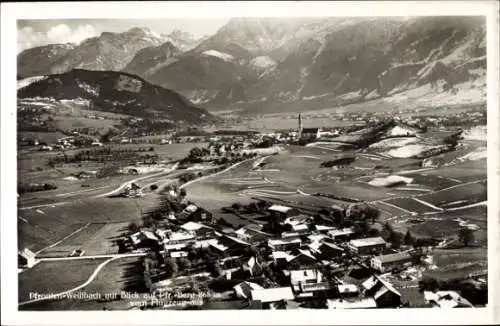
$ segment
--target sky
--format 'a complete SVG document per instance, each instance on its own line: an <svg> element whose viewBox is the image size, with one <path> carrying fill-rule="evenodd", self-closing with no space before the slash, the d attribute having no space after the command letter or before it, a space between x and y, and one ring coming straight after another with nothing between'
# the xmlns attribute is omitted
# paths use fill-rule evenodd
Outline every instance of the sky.
<svg viewBox="0 0 500 326"><path fill-rule="evenodd" d="M77 19L55 20L19 20L17 24L17 38L18 52L33 47L57 43L79 43L85 39L91 37L99 36L103 32L123 32L133 27L146 27L157 33L162 33L167 34L171 32L175 29L191 33L198 37L201 37L208 34L213 34L221 27L229 21L229 18L179 19L173 19L168 19Z"/></svg>

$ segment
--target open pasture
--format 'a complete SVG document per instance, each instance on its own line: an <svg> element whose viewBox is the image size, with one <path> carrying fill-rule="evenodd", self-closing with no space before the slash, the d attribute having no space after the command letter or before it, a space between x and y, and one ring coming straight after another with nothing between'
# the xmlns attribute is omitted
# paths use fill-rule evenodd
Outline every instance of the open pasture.
<svg viewBox="0 0 500 326"><path fill-rule="evenodd" d="M333 140L331 141L320 141L308 144L306 147L315 148L328 151L337 152L342 152L344 148L349 148L351 145L348 143Z"/></svg>
<svg viewBox="0 0 500 326"><path fill-rule="evenodd" d="M450 203L458 203L462 206L488 200L487 199L487 186L482 182L474 182L470 183L463 183L452 187L446 188L431 194L419 196L419 199L430 203L436 206L450 208Z"/></svg>
<svg viewBox="0 0 500 326"><path fill-rule="evenodd" d="M31 139L37 139L41 142L46 142L44 143L50 144L55 142L59 139L65 137L64 133L58 132L45 132L25 131L19 131L18 133L18 137L22 138Z"/></svg>
<svg viewBox="0 0 500 326"><path fill-rule="evenodd" d="M108 263L102 268L90 284L79 290L79 292L85 292L91 294L99 293L102 299L107 294L120 293L124 291L131 293L140 292L141 281L142 277L140 273L141 261L141 257L128 257L115 260ZM21 306L21 309L26 310L48 311L71 310L77 310L92 311L101 310L105 307L109 310L126 310L130 308L130 301L136 301L139 299L127 298L123 297L118 300L110 301L106 301L78 299L47 300Z"/></svg>
<svg viewBox="0 0 500 326"><path fill-rule="evenodd" d="M71 253L74 249L80 249L85 251L84 255L92 256L90 255L113 254L118 253L118 248L114 240L120 237L127 229L128 222L119 222L117 223L92 223L72 236L67 238L57 245L49 249L42 251L38 256L66 256Z"/></svg>
<svg viewBox="0 0 500 326"><path fill-rule="evenodd" d="M361 182L343 181L335 183L326 181L322 182L317 181L315 182L311 182L304 184L300 187L303 191L310 194L319 193L324 193L353 200L368 201L372 201L381 200L390 197L390 189L379 187L375 187Z"/></svg>
<svg viewBox="0 0 500 326"><path fill-rule="evenodd" d="M437 267L437 269L431 270L427 270L424 275L441 279L463 278L466 277L471 273L487 271L487 252L485 248L462 248L458 249L435 249L432 254L434 263Z"/></svg>
<svg viewBox="0 0 500 326"><path fill-rule="evenodd" d="M54 207L50 206L33 209L23 210L19 212L20 218L18 222L19 236L19 247L22 248L26 247L36 251L60 240L74 231L88 223L130 222L131 221L140 220L141 215L157 205L157 194L142 198L92 198L85 200L79 200Z"/></svg>
<svg viewBox="0 0 500 326"><path fill-rule="evenodd" d="M433 212L440 211L422 203L418 201L413 198L397 198L395 199L391 199L384 201L390 204L401 208L411 213L421 214L429 212Z"/></svg>
<svg viewBox="0 0 500 326"><path fill-rule="evenodd" d="M487 173L487 168L486 159L481 160L461 162L450 166L442 167L430 171L426 171L426 174L431 175L440 175L447 178L453 178L459 180L463 182L470 182L475 180L486 179Z"/></svg>
<svg viewBox="0 0 500 326"><path fill-rule="evenodd" d="M444 177L440 175L434 174L430 174L426 171L424 172L419 172L404 174L404 177L413 178L412 184L424 185L426 189L438 190L443 189L454 186L458 184L463 183L460 180L452 178Z"/></svg>
<svg viewBox="0 0 500 326"><path fill-rule="evenodd" d="M486 206L479 206L453 211L448 211L438 212L428 215L422 215L418 216L419 222L414 222L415 217L398 218L397 220L389 220L400 233L405 233L408 229L415 238L456 238L460 229L464 227L472 225L479 229L474 231L474 236L475 240L474 245L479 246L486 246L487 242L487 210Z"/></svg>
<svg viewBox="0 0 500 326"><path fill-rule="evenodd" d="M41 294L59 293L76 287L84 283L94 271L105 259L86 259L84 260L48 261L43 261L34 266L34 267L19 274L18 288L19 290L19 302L30 300L29 294L37 292Z"/></svg>
<svg viewBox="0 0 500 326"><path fill-rule="evenodd" d="M21 216L18 221L18 248L20 249L27 248L35 252L42 249L62 239L66 236L86 226L86 223L64 223L64 221L53 221L50 223L45 223L40 225L30 222Z"/></svg>
<svg viewBox="0 0 500 326"><path fill-rule="evenodd" d="M116 119L93 119L84 117L74 116L65 116L63 117L57 117L52 121L58 129L65 131L70 131L74 129L83 128L92 128L101 134L105 133L112 128L117 125L121 125L121 121Z"/></svg>

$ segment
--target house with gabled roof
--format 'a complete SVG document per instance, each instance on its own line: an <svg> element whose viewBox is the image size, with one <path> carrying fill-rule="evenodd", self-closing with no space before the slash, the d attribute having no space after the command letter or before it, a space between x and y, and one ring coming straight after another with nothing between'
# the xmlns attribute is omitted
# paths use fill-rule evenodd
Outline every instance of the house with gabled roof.
<svg viewBox="0 0 500 326"><path fill-rule="evenodd" d="M186 230L184 231L189 232L195 234L197 238L202 237L206 237L214 235L215 231L212 227L206 225L201 223L190 221L181 225L181 229Z"/></svg>
<svg viewBox="0 0 500 326"><path fill-rule="evenodd" d="M410 265L413 259L413 257L410 253L406 252L401 252L397 253L390 254L377 256L372 258L370 262L371 267L376 270L380 271L382 273L389 271L395 268Z"/></svg>
<svg viewBox="0 0 500 326"><path fill-rule="evenodd" d="M270 309L270 304L275 303L280 301L284 301L293 300L295 297L292 291L291 287L280 287L276 288L258 289L251 291L251 301L257 301L261 303L264 309Z"/></svg>
<svg viewBox="0 0 500 326"><path fill-rule="evenodd" d="M289 238L273 239L269 239L268 241L268 245L272 250L281 251L285 251L294 249L300 247L302 243L302 239L295 237L291 237Z"/></svg>
<svg viewBox="0 0 500 326"><path fill-rule="evenodd" d="M333 243L327 241L323 241L321 242L316 242L309 245L309 247L314 254L320 259L325 260L329 260L341 257L344 253L345 249Z"/></svg>
<svg viewBox="0 0 500 326"><path fill-rule="evenodd" d="M362 290L365 296L371 297L377 302L377 307L382 308L398 308L401 304L401 296L400 292L395 289L393 285L379 276L373 275L362 283Z"/></svg>
<svg viewBox="0 0 500 326"><path fill-rule="evenodd" d="M332 239L336 241L347 241L351 239L355 232L354 232L353 228L344 228L340 229L332 229L328 231L327 232L328 236Z"/></svg>
<svg viewBox="0 0 500 326"><path fill-rule="evenodd" d="M262 231L255 228L250 225L248 225L240 228L234 232L237 238L238 238L246 242L253 243L265 241L272 237L272 234L267 233Z"/></svg>
<svg viewBox="0 0 500 326"><path fill-rule="evenodd" d="M262 274L263 270L263 266L259 260L255 257L251 257L246 261L242 264L242 269L250 274L250 276L254 277Z"/></svg>
<svg viewBox="0 0 500 326"><path fill-rule="evenodd" d="M298 253L292 258L288 261L286 265L288 269L306 269L317 266L318 260L310 251L301 249L296 250Z"/></svg>
<svg viewBox="0 0 500 326"><path fill-rule="evenodd" d="M351 240L348 244L348 248L355 254L364 255L370 254L376 252L381 252L387 248L387 244L382 237L371 237L367 238Z"/></svg>

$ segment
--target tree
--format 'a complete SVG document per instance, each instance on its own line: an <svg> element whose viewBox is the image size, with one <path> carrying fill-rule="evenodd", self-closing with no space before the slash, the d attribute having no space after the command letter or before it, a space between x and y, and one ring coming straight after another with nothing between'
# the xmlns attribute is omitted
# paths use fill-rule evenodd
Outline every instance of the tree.
<svg viewBox="0 0 500 326"><path fill-rule="evenodd" d="M187 194L186 190L183 188L181 188L180 191L180 193L179 193L182 198L184 198Z"/></svg>
<svg viewBox="0 0 500 326"><path fill-rule="evenodd" d="M368 206L365 209L364 213L365 215L365 219L370 220L372 224L378 219L380 215L380 211L374 207Z"/></svg>
<svg viewBox="0 0 500 326"><path fill-rule="evenodd" d="M411 234L409 230L408 230L406 234L405 235L404 240L404 244L407 245L413 245L415 243L415 239L414 238Z"/></svg>
<svg viewBox="0 0 500 326"><path fill-rule="evenodd" d="M130 233L135 233L139 231L140 229L140 227L134 222L132 222L128 224L127 229L128 229Z"/></svg>
<svg viewBox="0 0 500 326"><path fill-rule="evenodd" d="M191 157L199 157L203 155L203 151L198 147L194 147L190 150L189 155Z"/></svg>
<svg viewBox="0 0 500 326"><path fill-rule="evenodd" d="M154 184L150 186L150 190L153 191L154 191L158 189L158 186L155 184Z"/></svg>
<svg viewBox="0 0 500 326"><path fill-rule="evenodd" d="M421 292L426 291L433 291L433 292L437 291L440 287L441 286L438 280L428 277L426 277L419 281L419 288Z"/></svg>
<svg viewBox="0 0 500 326"><path fill-rule="evenodd" d="M170 258L165 261L165 268L166 276L169 278L175 275L178 271L178 266L176 262L171 258Z"/></svg>
<svg viewBox="0 0 500 326"><path fill-rule="evenodd" d="M463 243L465 245L463 246L467 246L471 243L474 242L474 234L472 230L468 228L462 228L458 231L458 235L459 241Z"/></svg>
<svg viewBox="0 0 500 326"><path fill-rule="evenodd" d="M238 211L241 210L242 206L242 204L237 202L233 203L231 206L234 210Z"/></svg>

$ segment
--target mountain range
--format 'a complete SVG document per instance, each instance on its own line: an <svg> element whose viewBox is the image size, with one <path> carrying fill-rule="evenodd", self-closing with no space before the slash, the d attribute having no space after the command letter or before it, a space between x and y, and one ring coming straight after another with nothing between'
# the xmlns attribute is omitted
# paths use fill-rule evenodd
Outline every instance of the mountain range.
<svg viewBox="0 0 500 326"><path fill-rule="evenodd" d="M198 40L188 34L176 31L168 35L158 35L146 29L135 28L123 33L102 33L99 37L88 39L77 45L52 45L26 50L18 55L18 76L23 77L60 73L76 68L121 71L139 76L150 83L178 92L193 102L208 109L244 109L249 112L286 111L293 107L309 108L330 107L351 102L383 98L426 87L427 91L452 96L478 88L485 92L486 58L485 19L480 17L456 17L381 18L359 17L355 18L302 18L292 19L270 18L233 18L213 35Z"/></svg>
<svg viewBox="0 0 500 326"><path fill-rule="evenodd" d="M122 114L133 116L160 119L166 122L177 123L185 122L191 124L215 121L216 119L204 109L197 107L184 97L176 92L151 84L139 77L121 72L111 71L94 71L78 69L59 74L53 74L41 79L37 79L25 86L18 88L18 99L30 99L37 98L38 102L47 100L49 104L55 101L66 102L73 100L84 102L89 109Z"/></svg>

